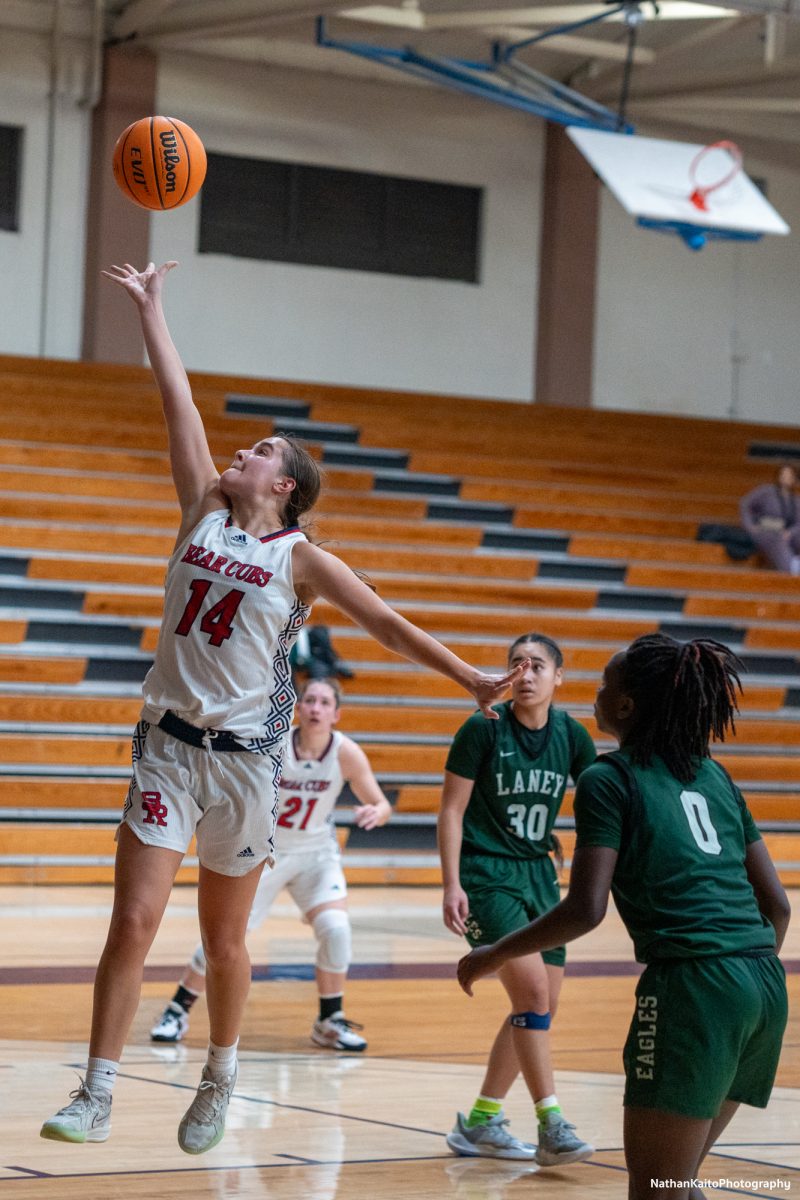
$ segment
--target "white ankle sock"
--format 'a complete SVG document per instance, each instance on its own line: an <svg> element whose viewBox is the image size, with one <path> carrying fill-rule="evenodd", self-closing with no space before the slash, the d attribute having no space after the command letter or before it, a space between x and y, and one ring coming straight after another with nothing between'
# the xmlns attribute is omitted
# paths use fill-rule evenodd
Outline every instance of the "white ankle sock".
<svg viewBox="0 0 800 1200"><path fill-rule="evenodd" d="M211 1074L218 1078L232 1074L236 1066L238 1041L230 1046L224 1047L218 1046L209 1041L207 1062L207 1066Z"/></svg>
<svg viewBox="0 0 800 1200"><path fill-rule="evenodd" d="M85 1085L89 1092L93 1092L98 1089L102 1089L108 1092L113 1092L119 1068L119 1062L95 1057L89 1057L86 1070Z"/></svg>

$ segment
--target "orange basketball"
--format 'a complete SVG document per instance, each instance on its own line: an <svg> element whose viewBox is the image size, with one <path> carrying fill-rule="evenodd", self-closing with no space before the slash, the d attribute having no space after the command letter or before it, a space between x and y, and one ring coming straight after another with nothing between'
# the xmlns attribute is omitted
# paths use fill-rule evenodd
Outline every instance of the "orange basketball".
<svg viewBox="0 0 800 1200"><path fill-rule="evenodd" d="M126 197L142 207L153 210L169 210L185 204L198 192L205 178L207 163L205 150L199 137L188 125L177 119L158 115L140 119L124 130L113 149L113 169L116 182Z"/></svg>

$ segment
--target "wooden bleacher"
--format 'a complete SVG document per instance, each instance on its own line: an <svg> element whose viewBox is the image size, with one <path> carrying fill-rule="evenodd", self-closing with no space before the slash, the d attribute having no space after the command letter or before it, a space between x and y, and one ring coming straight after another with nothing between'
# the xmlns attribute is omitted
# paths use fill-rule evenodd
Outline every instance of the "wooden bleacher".
<svg viewBox="0 0 800 1200"><path fill-rule="evenodd" d="M567 679L560 700L597 736L590 710L599 674L610 654L639 634L660 629L679 637L707 633L731 644L748 664L746 695L736 737L717 754L743 787L787 883L800 879L800 581L727 559L721 546L694 540L702 522L736 523L739 496L772 474L772 466L747 453L756 441L800 443L795 430L656 416L381 393L273 381L194 375L192 384L220 464L267 432L289 428L305 436L325 467L326 489L315 516L315 535L375 582L383 598L475 664L500 669L511 637L535 628L558 638L565 650ZM109 880L114 826L127 787L130 731L137 717L139 688L156 646L164 570L178 520L157 396L145 369L0 357L0 882ZM331 626L335 645L357 674L348 685L342 728L359 737L396 808L387 828L367 835L344 822L340 831L352 881L435 882L434 821L447 743L472 706L454 685L404 662L378 646L327 603L318 604L313 619ZM572 846L570 795L560 824L568 856ZM179 878L195 878L191 860Z"/></svg>

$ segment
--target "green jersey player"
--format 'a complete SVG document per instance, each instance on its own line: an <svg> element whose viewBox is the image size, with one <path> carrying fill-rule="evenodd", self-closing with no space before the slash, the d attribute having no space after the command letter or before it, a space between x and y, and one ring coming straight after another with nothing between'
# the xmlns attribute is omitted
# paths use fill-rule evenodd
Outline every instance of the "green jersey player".
<svg viewBox="0 0 800 1200"><path fill-rule="evenodd" d="M511 701L495 706L499 719L491 723L477 712L457 732L447 760L439 826L444 888L443 910L445 925L475 946L490 943L557 905L561 896L550 851L559 852L553 829L570 775L575 780L596 757L593 743L585 728L551 703L562 680L562 654L554 640L536 633L519 637L509 649L509 664L530 663L513 685ZM564 1118L556 1097L549 1050L549 1027L563 980L565 951L562 945L511 963L499 973L513 1010L496 1036L480 1093L467 1117L460 1113L447 1141L451 1151L463 1155L535 1160L542 1167L584 1160L593 1152ZM538 1115L538 1145L528 1144L509 1134L501 1105L521 1068Z"/></svg>
<svg viewBox="0 0 800 1200"><path fill-rule="evenodd" d="M649 1200L667 1186L676 1200L700 1200L702 1193L688 1181L696 1179L704 1158L741 1103L765 1108L774 1081L787 1014L785 974L777 956L788 924L790 905L738 787L709 755L709 743L734 728L740 663L727 647L707 639L682 644L660 633L640 638L607 664L595 705L599 727L619 739L620 750L599 760L580 777L575 802L577 841L568 896L550 913L496 944L476 949L459 964L459 981L470 994L473 981L530 954L579 937L602 921L610 889L645 969L636 990L636 1006L623 1056L626 1075L624 1137L631 1200Z"/></svg>

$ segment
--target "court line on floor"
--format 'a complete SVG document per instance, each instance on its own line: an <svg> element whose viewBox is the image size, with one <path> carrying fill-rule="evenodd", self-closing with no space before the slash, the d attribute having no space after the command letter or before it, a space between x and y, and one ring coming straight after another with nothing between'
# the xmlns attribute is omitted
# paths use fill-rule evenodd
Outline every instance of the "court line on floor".
<svg viewBox="0 0 800 1200"><path fill-rule="evenodd" d="M300 1105L296 1105L237 1092L235 1099L276 1109L307 1113L311 1115L349 1121L441 1138L445 1137L447 1133L391 1122ZM709 1155L738 1163L747 1163L751 1165L769 1167L776 1171L798 1172L799 1167L710 1150ZM196 1091L195 1085L140 1076L121 1071L119 1077L138 1082L185 1091ZM582 1080L580 1085L584 1088L618 1086L618 1080ZM755 1192L720 1188L716 1190L756 1196L765 1195ZM619 1147L599 1147L597 1153L621 1152ZM770 1143L750 1142L746 1143L726 1143L727 1146L745 1145L765 1146ZM609 1164L602 1164L593 1159L594 1165L617 1169ZM775 1099L787 1099L796 1101L796 1097L775 1097ZM783 1142L776 1145L790 1146L797 1144ZM75 1069L75 1064L61 1064L71 1069ZM276 1062L275 1058L261 1061Z"/></svg>
<svg viewBox="0 0 800 1200"><path fill-rule="evenodd" d="M333 1111L302 1105L291 1104L236 1091L234 1099L281 1110L301 1112L312 1115L360 1123L441 1138L445 1138L448 1131L439 1131L412 1126L396 1122L389 1122L370 1117L364 1117L346 1113L339 1110ZM179 1090L196 1092L196 1085L167 1080L162 1080L139 1076L128 1072L119 1072L118 1078ZM581 1081L581 1087L604 1086L602 1081ZM61 1064L74 1070L74 1064ZM606 1152L603 1148L599 1148L599 1152Z"/></svg>
<svg viewBox="0 0 800 1200"><path fill-rule="evenodd" d="M295 1162L275 1162L198 1166L172 1167L129 1170L86 1172L42 1174L47 1180L74 1179L117 1178L131 1176L151 1176L196 1173L207 1173L277 1169L287 1169L316 1165L325 1167L336 1166L341 1167L350 1166L437 1161L456 1161L452 1155L420 1155L389 1158L342 1160L324 1160L318 1163L310 1164L302 1160ZM28 1176L22 1175L17 1178L4 1179L0 1182L18 1182L32 1176L32 1171ZM18 1167L7 1167L4 1169L26 1170Z"/></svg>
<svg viewBox="0 0 800 1200"><path fill-rule="evenodd" d="M385 1127L402 1131L444 1138L447 1133L391 1122L378 1120L374 1118L364 1117L301 1105L296 1105L247 1094L240 1092L235 1092L234 1099L272 1108L301 1112L317 1116L321 1116ZM184 1091L196 1092L197 1084L186 1084L175 1081L153 1079L119 1071L118 1078L131 1080Z"/></svg>
<svg viewBox="0 0 800 1200"><path fill-rule="evenodd" d="M446 979L455 981L456 962L428 962L382 963L351 964L349 975L350 980L391 980ZM96 971L94 965L24 965L0 967L0 985L63 984L93 983ZM568 964L566 975L574 977L595 976L599 977L638 976L644 968L633 961L599 960ZM313 963L273 964L266 966L253 965L252 978L255 982L311 981L315 979L315 967ZM186 963L175 965L152 965L144 967L144 982L163 982L172 983L181 976Z"/></svg>
<svg viewBox="0 0 800 1200"><path fill-rule="evenodd" d="M402 1163L448 1161L453 1162L462 1161L457 1157L450 1155L423 1155L392 1158L381 1157L377 1158L310 1161L282 1154L293 1161L280 1163L230 1164L215 1166L141 1169L136 1170L60 1173L35 1172L21 1167L6 1167L7 1170L16 1170L22 1172L18 1177L4 1180L2 1182L17 1182L34 1177L51 1180L68 1179L108 1179L141 1176L156 1176L177 1174L264 1170L314 1166L325 1167L356 1167L366 1165L393 1165ZM594 1159L573 1165L589 1169L609 1170L627 1174L627 1169L623 1166L599 1161ZM734 1195L743 1195L765 1200L772 1194L723 1186L714 1190ZM770 1163L757 1164L753 1165L775 1166ZM733 1161L744 1161L734 1158Z"/></svg>
<svg viewBox="0 0 800 1200"><path fill-rule="evenodd" d="M455 982L455 962L411 962L407 963L364 963L350 965L349 979L363 981L380 980L451 979ZM66 984L93 983L97 967L90 965L0 966L0 986L42 984ZM566 964L566 978L594 977L598 978L635 977L641 974L644 966L631 960L585 960ZM253 965L252 982L314 981L316 968L313 963ZM152 965L144 967L144 982L174 982L184 970L185 962L177 965ZM800 974L800 959L781 960L787 975Z"/></svg>
<svg viewBox="0 0 800 1200"><path fill-rule="evenodd" d="M236 1099L289 1111L299 1111L318 1116L324 1116L433 1136L445 1138L446 1133L376 1119L293 1104L236 1093ZM728 1154L721 1154L716 1150L711 1150L709 1154L734 1161L772 1167L776 1170L783 1170L797 1172L800 1168L784 1164L780 1164ZM176 1081L157 1080L121 1072L119 1077L173 1088L179 1090L196 1090L194 1085L180 1083ZM581 1080L581 1088L618 1086L618 1081L588 1080ZM597 1153L621 1152L623 1147L598 1147ZM746 1143L726 1143L727 1146L745 1145L758 1146L765 1146L770 1143L754 1142ZM775 1144L787 1146L799 1144L783 1142Z"/></svg>
<svg viewBox="0 0 800 1200"><path fill-rule="evenodd" d="M747 1163L756 1166L764 1166L771 1167L777 1170L783 1170L797 1174L800 1174L800 1166L794 1166L786 1164L780 1164L769 1161L752 1158L726 1153L720 1153L716 1150L712 1148L709 1152L709 1156L717 1157L740 1163ZM761 1143L747 1143L756 1146L761 1145Z"/></svg>

